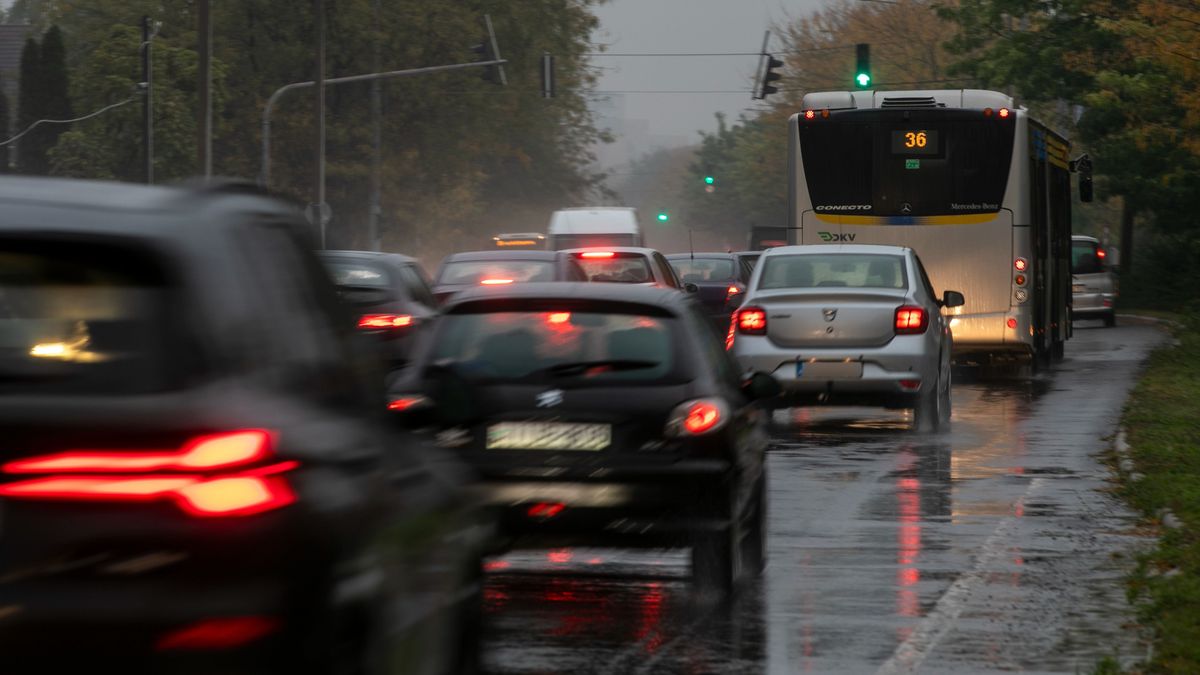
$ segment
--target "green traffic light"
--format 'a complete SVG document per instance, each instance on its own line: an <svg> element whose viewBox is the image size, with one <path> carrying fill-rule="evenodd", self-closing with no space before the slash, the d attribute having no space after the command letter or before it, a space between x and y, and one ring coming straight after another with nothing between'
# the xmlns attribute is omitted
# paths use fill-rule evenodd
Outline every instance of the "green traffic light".
<svg viewBox="0 0 1200 675"><path fill-rule="evenodd" d="M667 222L669 219L669 214L664 211L657 214L657 220L660 222Z"/></svg>
<svg viewBox="0 0 1200 675"><path fill-rule="evenodd" d="M709 185L711 185L715 183L715 179L713 176L709 175L704 177L704 182Z"/></svg>
<svg viewBox="0 0 1200 675"><path fill-rule="evenodd" d="M871 76L867 73L861 72L857 74L855 79L859 87L863 87L864 88L869 86L871 82Z"/></svg>

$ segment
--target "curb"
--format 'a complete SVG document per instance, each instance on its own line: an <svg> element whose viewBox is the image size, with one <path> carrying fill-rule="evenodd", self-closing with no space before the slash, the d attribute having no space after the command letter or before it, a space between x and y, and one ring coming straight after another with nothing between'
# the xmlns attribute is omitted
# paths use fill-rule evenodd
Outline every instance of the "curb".
<svg viewBox="0 0 1200 675"><path fill-rule="evenodd" d="M1127 434L1125 428L1119 428L1114 441L1114 449L1118 457L1118 466L1121 472L1125 474L1129 480L1134 482L1142 480L1145 476L1136 471L1136 467L1129 453L1130 447L1127 440ZM1182 521L1168 507L1159 510L1156 514L1162 526L1168 529L1180 529L1183 525Z"/></svg>

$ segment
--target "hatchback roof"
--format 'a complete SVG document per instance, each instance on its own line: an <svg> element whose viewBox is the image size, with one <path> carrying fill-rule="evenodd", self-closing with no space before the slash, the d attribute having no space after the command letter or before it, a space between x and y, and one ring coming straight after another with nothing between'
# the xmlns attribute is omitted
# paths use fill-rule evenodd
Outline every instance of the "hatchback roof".
<svg viewBox="0 0 1200 675"><path fill-rule="evenodd" d="M594 246L592 247L585 247L566 249L561 250L562 253L570 253L572 254L593 251L610 251L616 253L636 253L646 255L652 255L658 252L656 249L641 247L617 246Z"/></svg>
<svg viewBox="0 0 1200 675"><path fill-rule="evenodd" d="M687 296L674 289L641 285L574 282L530 282L526 283L492 287L474 287L463 291L453 297L444 307L447 312L457 305L485 300L513 299L518 300L532 299L593 300L600 302L623 302L681 309L687 301Z"/></svg>
<svg viewBox="0 0 1200 675"><path fill-rule="evenodd" d="M808 245L794 245L773 247L762 251L762 257L774 257L780 255L841 253L852 254L882 254L901 255L911 250L910 247L864 244L812 244Z"/></svg>
<svg viewBox="0 0 1200 675"><path fill-rule="evenodd" d="M323 258L360 259L369 260L373 259L377 260L381 259L401 262L406 263L417 263L416 259L409 256L397 253L353 250L323 250L317 252L319 256Z"/></svg>

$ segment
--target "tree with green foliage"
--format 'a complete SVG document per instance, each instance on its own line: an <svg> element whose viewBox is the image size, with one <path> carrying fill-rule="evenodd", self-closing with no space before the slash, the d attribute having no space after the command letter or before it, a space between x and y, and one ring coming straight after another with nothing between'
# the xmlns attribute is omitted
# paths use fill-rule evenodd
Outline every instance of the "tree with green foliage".
<svg viewBox="0 0 1200 675"><path fill-rule="evenodd" d="M39 84L41 77L41 50L36 40L31 37L26 40L22 51L19 74L17 128L17 133L26 130L36 121L41 119L42 101L42 90ZM19 173L37 175L44 174L46 169L45 147L40 141L43 129L35 128L18 141L17 150L17 168Z"/></svg>
<svg viewBox="0 0 1200 675"><path fill-rule="evenodd" d="M64 120L73 118L66 62L66 51L61 30L56 26L52 26L44 35L40 46L41 78L38 86L41 91L41 106L39 112L43 119ZM47 126L40 136L41 152L48 154L57 142L60 136L69 129L68 125L57 124ZM46 165L49 169L48 159Z"/></svg>
<svg viewBox="0 0 1200 675"><path fill-rule="evenodd" d="M6 140L10 135L10 125L11 119L9 102L8 97L4 90L3 78L0 76L0 133ZM10 144L0 146L0 174L9 173L11 169L10 164Z"/></svg>

